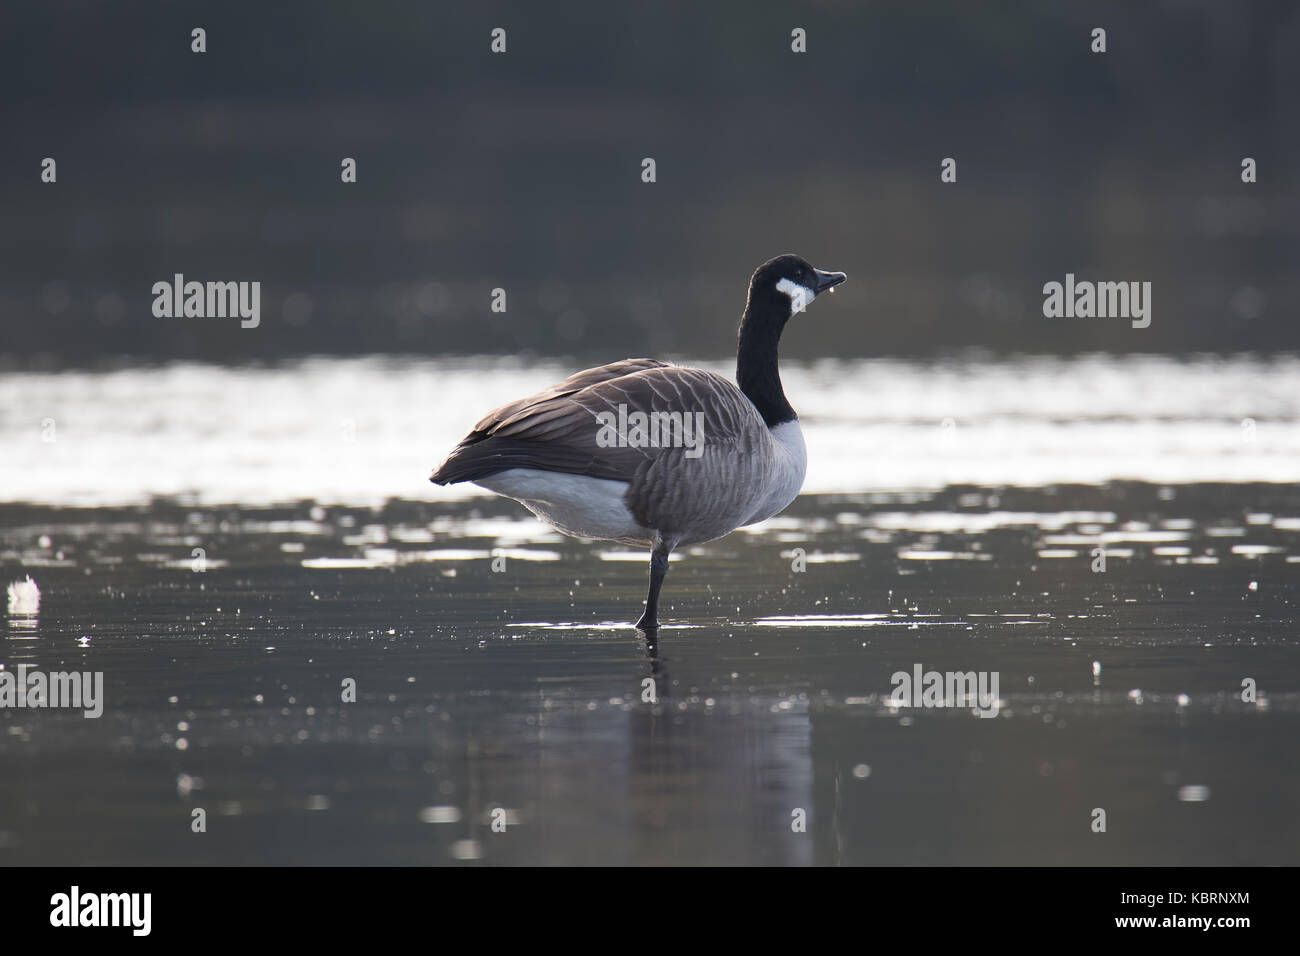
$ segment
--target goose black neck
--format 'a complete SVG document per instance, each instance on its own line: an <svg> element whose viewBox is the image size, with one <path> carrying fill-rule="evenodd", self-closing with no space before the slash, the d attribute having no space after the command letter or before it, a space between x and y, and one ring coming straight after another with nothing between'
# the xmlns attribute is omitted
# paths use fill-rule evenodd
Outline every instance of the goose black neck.
<svg viewBox="0 0 1300 956"><path fill-rule="evenodd" d="M783 294L773 292L770 296L759 296L752 291L739 327L736 377L738 386L759 412L769 428L796 419L797 415L787 400L780 379L778 364L778 348L781 335L789 316L789 299Z"/></svg>

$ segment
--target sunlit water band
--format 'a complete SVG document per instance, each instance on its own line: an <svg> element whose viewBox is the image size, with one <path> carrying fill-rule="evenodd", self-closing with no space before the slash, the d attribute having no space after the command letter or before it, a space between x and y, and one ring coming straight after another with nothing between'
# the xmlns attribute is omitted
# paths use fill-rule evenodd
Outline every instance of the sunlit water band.
<svg viewBox="0 0 1300 956"><path fill-rule="evenodd" d="M430 487L426 476L484 411L571 373L572 363L482 359L419 361L368 358L308 360L279 367L226 367L192 364L102 372L12 373L0 376L0 501L95 506L143 503L160 494L200 503L263 504L308 499L324 503L374 505L390 498L451 498L482 493L475 486ZM969 485L1039 487L1058 483L1091 484L1130 479L1169 484L1200 482L1294 482L1300 479L1300 357L1179 360L1147 356L1095 357L938 364L884 360L787 362L782 369L786 390L801 417L809 450L807 493L847 493ZM730 375L730 362L705 365Z"/></svg>

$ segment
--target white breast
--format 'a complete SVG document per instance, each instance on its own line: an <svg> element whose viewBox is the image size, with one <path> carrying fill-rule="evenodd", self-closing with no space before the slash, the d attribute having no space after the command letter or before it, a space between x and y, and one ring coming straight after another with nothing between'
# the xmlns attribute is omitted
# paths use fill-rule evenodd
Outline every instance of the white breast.
<svg viewBox="0 0 1300 956"><path fill-rule="evenodd" d="M749 525L766 519L780 512L794 500L801 489L806 474L807 460L806 446L798 419L775 426L770 430L775 446L775 454L771 466L765 491L742 525Z"/></svg>

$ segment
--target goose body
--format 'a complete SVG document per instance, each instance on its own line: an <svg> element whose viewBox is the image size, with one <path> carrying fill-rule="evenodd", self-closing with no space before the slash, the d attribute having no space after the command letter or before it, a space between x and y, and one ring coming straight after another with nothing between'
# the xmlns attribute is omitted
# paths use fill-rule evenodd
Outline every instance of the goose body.
<svg viewBox="0 0 1300 956"><path fill-rule="evenodd" d="M566 534L651 548L651 593L639 627L655 629L658 593L672 548L711 540L779 513L798 495L806 472L806 449L797 416L784 397L777 369L777 344L785 323L819 293L845 280L842 273L821 273L796 256L783 256L766 263L754 274L739 334L737 383L709 371L647 359L629 359L581 371L545 390L495 409L478 422L430 478L439 485L467 481L520 502L540 519Z"/></svg>
<svg viewBox="0 0 1300 956"><path fill-rule="evenodd" d="M798 419L770 428L735 384L714 373L645 359L634 359L586 370L543 392L488 414L438 472L438 479L450 482L466 480L518 501L557 530L576 536L652 547L656 533L676 536L680 545L711 540L777 513L795 499L807 469L804 445ZM617 417L621 407L633 412L692 414L703 409L704 432L698 457L690 458L686 447L643 446L601 447L596 416L602 411Z"/></svg>

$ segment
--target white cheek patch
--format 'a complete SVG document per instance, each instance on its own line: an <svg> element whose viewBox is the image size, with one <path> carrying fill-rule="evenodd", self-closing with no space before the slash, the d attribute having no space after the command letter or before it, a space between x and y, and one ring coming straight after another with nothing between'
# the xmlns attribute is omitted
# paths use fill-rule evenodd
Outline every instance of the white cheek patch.
<svg viewBox="0 0 1300 956"><path fill-rule="evenodd" d="M816 293L811 289L787 278L782 278L776 285L777 290L787 295L791 301L791 315L804 311L815 297Z"/></svg>

